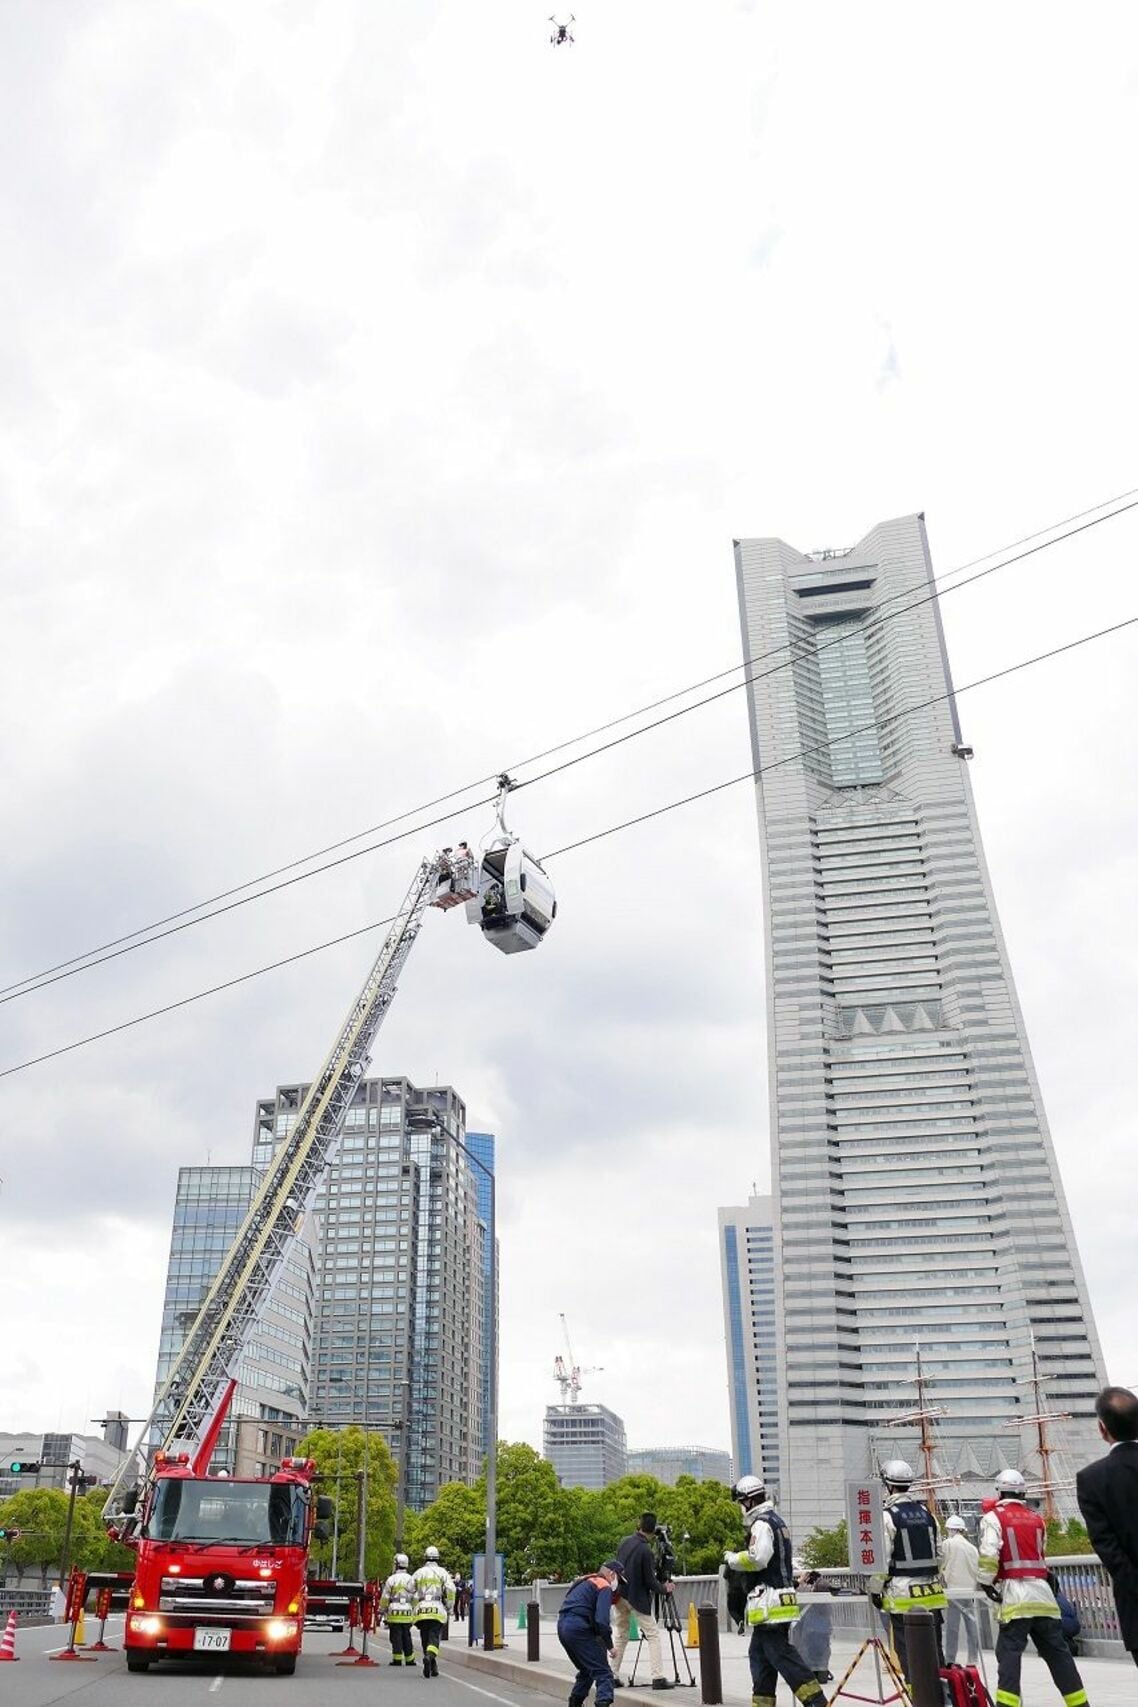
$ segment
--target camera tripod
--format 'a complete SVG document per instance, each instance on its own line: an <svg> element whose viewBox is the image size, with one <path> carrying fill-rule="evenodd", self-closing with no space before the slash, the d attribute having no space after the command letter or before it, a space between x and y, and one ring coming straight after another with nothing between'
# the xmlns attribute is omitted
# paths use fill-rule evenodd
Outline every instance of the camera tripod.
<svg viewBox="0 0 1138 1707"><path fill-rule="evenodd" d="M673 1681L677 1686L695 1686L695 1680L683 1639L682 1626L671 1594L653 1596L653 1612L658 1624L661 1634L666 1634L673 1668ZM629 1677L629 1685L635 1685L637 1669L646 1639L642 1629L639 1636L636 1656ZM680 1673L677 1654L677 1637L678 1641L678 1656L683 1658L686 1680Z"/></svg>

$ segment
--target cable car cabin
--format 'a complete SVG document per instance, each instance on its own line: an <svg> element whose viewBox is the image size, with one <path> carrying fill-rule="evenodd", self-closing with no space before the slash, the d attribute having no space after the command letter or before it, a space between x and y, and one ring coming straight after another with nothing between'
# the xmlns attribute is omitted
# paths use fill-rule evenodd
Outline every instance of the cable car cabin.
<svg viewBox="0 0 1138 1707"><path fill-rule="evenodd" d="M482 855L478 896L467 903L467 920L478 924L488 941L505 953L513 953L537 947L556 915L556 903L552 884L540 864L514 839L506 845L492 848Z"/></svg>

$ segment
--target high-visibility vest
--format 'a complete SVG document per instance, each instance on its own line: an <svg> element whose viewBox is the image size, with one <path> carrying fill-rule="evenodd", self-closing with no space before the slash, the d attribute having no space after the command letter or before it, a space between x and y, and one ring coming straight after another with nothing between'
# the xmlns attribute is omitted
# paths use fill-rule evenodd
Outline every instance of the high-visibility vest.
<svg viewBox="0 0 1138 1707"><path fill-rule="evenodd" d="M1048 1573L1045 1561L1046 1526L1042 1517L1020 1501L999 1502L995 1510L1001 1533L998 1578L1015 1580L1032 1579L1046 1579Z"/></svg>

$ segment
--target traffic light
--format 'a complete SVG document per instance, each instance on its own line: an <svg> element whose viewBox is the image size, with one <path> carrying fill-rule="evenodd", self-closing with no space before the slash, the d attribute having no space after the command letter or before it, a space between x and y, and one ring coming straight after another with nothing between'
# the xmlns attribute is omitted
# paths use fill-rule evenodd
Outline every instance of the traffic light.
<svg viewBox="0 0 1138 1707"><path fill-rule="evenodd" d="M20 1537L22 1532L19 1528L0 1528L0 1541L13 1542L17 1541Z"/></svg>
<svg viewBox="0 0 1138 1707"><path fill-rule="evenodd" d="M18 1460L10 1462L9 1468L10 1474L18 1476L38 1473L41 1468L41 1461Z"/></svg>

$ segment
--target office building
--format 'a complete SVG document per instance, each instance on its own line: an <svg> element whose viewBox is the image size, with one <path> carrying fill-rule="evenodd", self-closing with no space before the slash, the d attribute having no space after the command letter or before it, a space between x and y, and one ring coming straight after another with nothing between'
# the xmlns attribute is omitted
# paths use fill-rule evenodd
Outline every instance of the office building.
<svg viewBox="0 0 1138 1707"><path fill-rule="evenodd" d="M421 1091L404 1078L361 1079L316 1202L318 1227L316 1329L309 1409L314 1424L329 1427L357 1424L384 1434L397 1461L405 1457L406 1497L412 1508L428 1504L445 1482L475 1480L483 1454L483 1280L486 1231L479 1215L473 1169L452 1139L465 1139L465 1109L455 1092L447 1087ZM307 1086L280 1086L275 1097L258 1104L254 1156L263 1166L294 1124Z"/></svg>
<svg viewBox="0 0 1138 1707"><path fill-rule="evenodd" d="M292 1455L306 1428L315 1292L313 1229L310 1216L294 1244L238 1367L238 1386L212 1464L237 1475L259 1475L278 1466L282 1457ZM186 1167L179 1171L161 1326L156 1393L164 1383L193 1320L247 1212L263 1174L264 1156L259 1167Z"/></svg>
<svg viewBox="0 0 1138 1707"><path fill-rule="evenodd" d="M715 1480L730 1486L733 1479L731 1455L725 1451L697 1446L628 1449L626 1460L626 1474L648 1474L666 1485L675 1485L683 1475L699 1481Z"/></svg>
<svg viewBox="0 0 1138 1707"><path fill-rule="evenodd" d="M553 1465L561 1486L600 1489L627 1473L627 1450L624 1423L620 1417L602 1405L578 1403L548 1406L545 1411L543 1434L543 1456Z"/></svg>
<svg viewBox="0 0 1138 1707"><path fill-rule="evenodd" d="M1034 1469L1020 1419L1029 1409L1031 1336L1048 1375L1047 1404L1071 1419L1053 1426L1057 1447L1076 1464L1098 1451L1092 1398L1104 1379L1102 1358L984 858L944 642L922 516L884 522L851 549L804 554L773 538L735 542L744 654L757 662L748 695L757 787L765 909L776 1290L781 1325L779 1381L783 1508L799 1533L840 1516L844 1481L913 1442L882 1425L914 1407L915 1342L919 1342L940 1441L938 1472L976 1488L1007 1458Z"/></svg>
<svg viewBox="0 0 1138 1707"><path fill-rule="evenodd" d="M18 1431L0 1433L0 1501L20 1492L41 1488L65 1489L69 1487L69 1466L78 1460L85 1476L100 1484L113 1483L126 1453L103 1438L85 1435ZM15 1464L25 1467L23 1473L12 1471ZM34 1464L39 1467L34 1470L26 1468Z"/></svg>
<svg viewBox="0 0 1138 1707"><path fill-rule="evenodd" d="M745 1206L720 1208L718 1222L734 1476L757 1474L776 1490L781 1480L779 1442L778 1339L775 1290L773 1200L770 1196L752 1196Z"/></svg>
<svg viewBox="0 0 1138 1707"><path fill-rule="evenodd" d="M495 1274L501 1271L493 1261L489 1239L491 1211L492 1179L495 1169L496 1138L493 1134L467 1131L465 1142L468 1149L482 1166L474 1169L478 1216L485 1229L483 1264L484 1293L483 1314L483 1347L481 1411L482 1423L483 1451L489 1447L489 1430L491 1381L490 1348L498 1342L500 1297L492 1285Z"/></svg>

